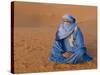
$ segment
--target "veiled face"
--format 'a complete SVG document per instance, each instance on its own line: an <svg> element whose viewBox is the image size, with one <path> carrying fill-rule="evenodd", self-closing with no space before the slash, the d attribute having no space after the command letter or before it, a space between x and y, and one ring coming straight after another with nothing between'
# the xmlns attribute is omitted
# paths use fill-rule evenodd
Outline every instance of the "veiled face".
<svg viewBox="0 0 100 75"><path fill-rule="evenodd" d="M63 19L63 22L67 24L68 25L70 25L70 21L67 19Z"/></svg>

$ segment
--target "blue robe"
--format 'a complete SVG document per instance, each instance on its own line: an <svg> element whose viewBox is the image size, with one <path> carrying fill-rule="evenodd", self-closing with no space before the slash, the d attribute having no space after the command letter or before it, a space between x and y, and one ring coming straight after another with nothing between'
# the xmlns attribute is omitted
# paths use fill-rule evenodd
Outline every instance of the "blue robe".
<svg viewBox="0 0 100 75"><path fill-rule="evenodd" d="M79 27L77 27L77 30L72 32L70 35L73 35L74 40L73 45L75 46L71 47L68 41L68 38L66 37L62 39L61 40L58 36L58 32L57 30L55 41L54 39L53 45L51 49L51 53L48 59L49 63L50 61L54 61L58 63L71 63L72 64L79 63L92 60L92 57L91 57L86 53L87 51L86 47L84 47L84 40L83 35ZM67 58L62 56L63 52L64 54L66 52L70 52L73 54L71 56Z"/></svg>

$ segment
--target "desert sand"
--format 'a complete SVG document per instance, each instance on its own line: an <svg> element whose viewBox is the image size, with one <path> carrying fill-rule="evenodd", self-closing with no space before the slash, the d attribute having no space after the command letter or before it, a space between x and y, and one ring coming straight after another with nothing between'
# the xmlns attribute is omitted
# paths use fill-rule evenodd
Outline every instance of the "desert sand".
<svg viewBox="0 0 100 75"><path fill-rule="evenodd" d="M20 2L15 2L14 15L14 73L21 73L38 72L63 71L73 70L92 69L96 69L97 67L97 16L97 8L94 6L81 6L75 5L77 6L71 5L47 4L32 3ZM88 54L92 56L93 58L93 60L92 61L78 64L63 64L53 63L55 62L49 63L48 61L48 57L50 54L50 50L52 46L53 40L55 39L55 35L57 28L58 24L60 21L63 15L67 13L69 13L73 15L77 20L77 24L81 29L84 35L85 45L86 46L88 50Z"/></svg>

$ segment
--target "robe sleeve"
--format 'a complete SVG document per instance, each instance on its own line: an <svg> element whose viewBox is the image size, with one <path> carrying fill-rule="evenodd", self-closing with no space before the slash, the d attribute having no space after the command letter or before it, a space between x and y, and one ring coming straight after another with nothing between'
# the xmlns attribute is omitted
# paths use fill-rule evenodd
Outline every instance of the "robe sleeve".
<svg viewBox="0 0 100 75"><path fill-rule="evenodd" d="M78 48L83 48L84 46L84 38L82 33L80 29L81 28L78 28L76 36L76 44Z"/></svg>
<svg viewBox="0 0 100 75"><path fill-rule="evenodd" d="M62 48L62 44L60 44L64 41L61 40L59 41L54 41L53 46L51 50L51 53L56 56L62 56L63 51L64 52Z"/></svg>

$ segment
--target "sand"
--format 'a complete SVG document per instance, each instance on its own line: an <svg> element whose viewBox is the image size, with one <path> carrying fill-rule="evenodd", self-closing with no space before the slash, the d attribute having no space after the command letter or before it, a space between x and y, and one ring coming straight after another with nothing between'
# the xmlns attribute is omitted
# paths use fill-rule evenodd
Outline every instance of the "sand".
<svg viewBox="0 0 100 75"><path fill-rule="evenodd" d="M97 68L97 32L96 11L96 7L83 7L75 6L77 7L71 6L66 6L68 7L61 5L54 5L51 7L48 5L40 5L39 7L39 4L35 5L30 3L29 4L25 3L14 3L16 4L15 9L15 16L14 14L15 19L14 22L15 20L14 27L15 25L14 32L14 73L23 73L36 72L40 72L57 71L61 71L76 70L89 69L93 69ZM53 63L55 62L49 63L48 61L48 57L50 54L50 50L52 46L53 40L54 40L57 27L57 25L59 22L64 13L66 13L65 9L67 8L70 8L70 13L74 15L77 19L77 24L81 29L84 35L85 45L86 46L88 50L88 54L92 56L93 58L93 60L92 61L78 64L63 64ZM92 13L87 13L90 11ZM53 9L57 8L56 9L56 10ZM40 12L42 13L37 13ZM30 6L30 10L29 8Z"/></svg>

